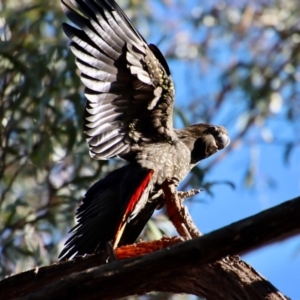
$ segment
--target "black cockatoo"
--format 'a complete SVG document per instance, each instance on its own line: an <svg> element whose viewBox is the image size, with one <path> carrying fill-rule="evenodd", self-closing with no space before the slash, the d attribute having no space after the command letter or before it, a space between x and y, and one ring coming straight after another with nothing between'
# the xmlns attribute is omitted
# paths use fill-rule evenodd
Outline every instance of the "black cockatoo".
<svg viewBox="0 0 300 300"><path fill-rule="evenodd" d="M113 0L71 0L71 5L62 0L62 7L66 15L77 27L63 24L63 30L71 40L70 49L76 57L76 62L81 74L81 79L85 86L86 105L84 130L92 158L103 160L118 157L128 161L127 165L114 171L96 183L87 191L82 204L77 211L77 225L71 230L72 234L60 255L62 259L93 253L103 249L108 241L114 241L114 247L134 242L153 213L156 208L163 205L164 199L161 186L166 179L171 179L179 184L197 163L227 146L230 140L226 129L221 126L206 124L195 124L182 129L173 129L173 119L174 87L167 62L157 47L147 43L130 22L125 14Z"/></svg>

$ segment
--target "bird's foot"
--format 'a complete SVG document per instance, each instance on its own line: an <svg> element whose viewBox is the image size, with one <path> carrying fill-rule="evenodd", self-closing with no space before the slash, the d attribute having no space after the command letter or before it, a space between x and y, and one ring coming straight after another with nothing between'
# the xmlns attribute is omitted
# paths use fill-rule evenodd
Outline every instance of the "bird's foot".
<svg viewBox="0 0 300 300"><path fill-rule="evenodd" d="M181 200L182 201L186 198L194 196L200 193L203 190L192 189L191 190L185 191L177 191L178 196Z"/></svg>

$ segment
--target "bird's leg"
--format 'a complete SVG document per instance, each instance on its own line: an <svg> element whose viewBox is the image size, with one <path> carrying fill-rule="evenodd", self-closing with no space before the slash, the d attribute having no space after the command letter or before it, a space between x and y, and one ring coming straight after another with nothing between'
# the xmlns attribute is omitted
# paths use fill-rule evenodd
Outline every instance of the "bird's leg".
<svg viewBox="0 0 300 300"><path fill-rule="evenodd" d="M176 190L176 184L173 179L168 179L163 183L162 188L164 193L166 206L169 218L175 227L178 232L182 237L186 239L190 239L202 235L195 225L191 217L188 212L187 208L183 205L182 200L182 196L181 198Z"/></svg>

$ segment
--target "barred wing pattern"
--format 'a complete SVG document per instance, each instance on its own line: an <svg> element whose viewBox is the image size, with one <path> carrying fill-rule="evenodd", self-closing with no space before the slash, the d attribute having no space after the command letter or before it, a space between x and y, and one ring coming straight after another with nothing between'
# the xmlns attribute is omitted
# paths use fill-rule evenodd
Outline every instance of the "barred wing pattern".
<svg viewBox="0 0 300 300"><path fill-rule="evenodd" d="M96 0L92 1L76 0L71 0L72 6L62 0L62 7L66 15L79 29L63 23L63 28L66 34L72 41L70 45L71 50L77 58L76 63L81 72L81 79L86 87L85 94L87 101L85 112L85 126L84 130L89 144L91 156L97 159L108 159L115 156L124 157L128 153L138 150L140 145L150 142L161 141L171 142L177 139L174 131L172 118L174 97L174 88L167 63L159 50L156 46L147 44L143 38L134 28L123 12L113 0Z"/></svg>

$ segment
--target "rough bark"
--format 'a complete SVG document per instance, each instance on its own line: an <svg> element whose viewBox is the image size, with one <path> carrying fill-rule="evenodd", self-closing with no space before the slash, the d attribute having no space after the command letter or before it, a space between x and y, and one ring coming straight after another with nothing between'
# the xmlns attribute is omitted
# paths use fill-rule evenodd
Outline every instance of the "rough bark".
<svg viewBox="0 0 300 300"><path fill-rule="evenodd" d="M102 265L105 260L105 256L99 254L53 265L30 271L7 278L0 282L0 293L3 299L54 299L58 298L91 299L113 299L134 294L143 294L154 290L178 293L186 293L198 295L212 300L227 299L289 299L284 296L269 282L260 275L250 266L241 260L235 254L247 252L253 249L272 242L284 239L300 232L300 196L275 207L195 239L183 242L161 250L154 251L159 248L179 241L175 239L161 241L160 245L153 246L158 242L142 244L146 251L137 252L139 245L117 249L116 254L118 258L131 256L133 250L134 255L149 252L149 247L153 245L152 254L116 261ZM122 256L121 251L128 253Z"/></svg>
<svg viewBox="0 0 300 300"><path fill-rule="evenodd" d="M234 254L246 252L265 244L284 239L299 232L300 228L300 196L268 210L190 241L182 242L178 238L133 245L117 249L116 254L120 260L104 265L106 255L100 254L65 262L55 264L15 275L0 281L0 294L5 299L49 299L71 297L75 299L112 299L134 294L143 294L152 290L169 292L194 294L210 299L289 299L284 296L269 282ZM151 251L155 251L147 255L121 260L123 258L144 254ZM167 246L167 248L157 251L157 250ZM178 245L171 245L180 242Z"/></svg>

